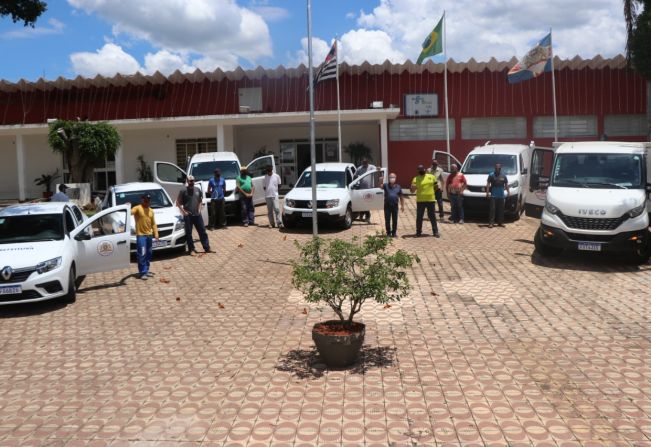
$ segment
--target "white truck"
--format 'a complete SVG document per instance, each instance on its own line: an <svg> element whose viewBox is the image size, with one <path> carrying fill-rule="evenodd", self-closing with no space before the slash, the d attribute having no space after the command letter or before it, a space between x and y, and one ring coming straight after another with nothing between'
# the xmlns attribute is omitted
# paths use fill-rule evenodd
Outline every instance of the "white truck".
<svg viewBox="0 0 651 447"><path fill-rule="evenodd" d="M651 211L651 143L608 142L576 142L559 144L556 150L536 149L531 159L529 193L526 197L526 215L541 218L541 224L535 235L534 241L537 252L544 256L556 255L565 250L572 250L629 254L636 263L646 263L650 255L649 215Z"/></svg>

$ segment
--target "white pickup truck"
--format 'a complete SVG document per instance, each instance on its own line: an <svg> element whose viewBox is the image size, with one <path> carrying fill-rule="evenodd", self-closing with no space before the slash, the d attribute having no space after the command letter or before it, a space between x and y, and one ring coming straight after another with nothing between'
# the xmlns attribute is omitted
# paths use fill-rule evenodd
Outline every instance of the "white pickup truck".
<svg viewBox="0 0 651 447"><path fill-rule="evenodd" d="M622 253L629 254L636 263L646 263L650 255L649 214L651 210L651 143L615 142L578 142L560 144L556 151L539 149L535 150L532 157L530 172L530 193L526 198L526 215L541 217L541 223L534 240L536 249L540 254L549 256L558 254L564 250Z"/></svg>

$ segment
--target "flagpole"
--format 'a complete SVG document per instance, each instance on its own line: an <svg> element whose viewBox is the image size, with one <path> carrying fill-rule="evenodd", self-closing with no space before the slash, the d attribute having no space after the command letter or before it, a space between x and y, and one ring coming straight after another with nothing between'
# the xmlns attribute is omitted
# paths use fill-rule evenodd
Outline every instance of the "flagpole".
<svg viewBox="0 0 651 447"><path fill-rule="evenodd" d="M550 27L550 38L551 60L552 82L553 109L554 117L554 141L558 143L558 129L557 110L556 97L555 76L554 59L552 30Z"/></svg>
<svg viewBox="0 0 651 447"><path fill-rule="evenodd" d="M450 154L450 138L448 102L447 77L447 38L446 34L447 30L446 19L446 13L444 9L443 14L443 39L444 61L444 90L445 112L446 136L446 143L447 153Z"/></svg>
<svg viewBox="0 0 651 447"><path fill-rule="evenodd" d="M310 133L310 147L311 175L312 217L313 237L318 237L318 231L317 204L316 189L316 175L315 162L316 158L315 139L315 123L314 100L313 70L312 55L312 27L311 4L311 0L307 0L308 55L309 99L310 111L309 115Z"/></svg>
<svg viewBox="0 0 651 447"><path fill-rule="evenodd" d="M335 38L335 47L336 51L335 55L337 59L336 60L336 85L337 99L338 133L338 157L339 162L342 162L342 145L341 122L340 95L339 82L339 51L337 41L337 35Z"/></svg>

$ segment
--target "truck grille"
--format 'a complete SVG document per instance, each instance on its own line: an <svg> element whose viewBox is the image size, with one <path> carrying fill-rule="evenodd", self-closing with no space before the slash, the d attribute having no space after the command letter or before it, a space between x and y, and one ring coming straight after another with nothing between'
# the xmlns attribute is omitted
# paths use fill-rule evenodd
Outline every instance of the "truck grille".
<svg viewBox="0 0 651 447"><path fill-rule="evenodd" d="M311 203L311 201L300 200L296 200L295 203L295 208L310 209L312 208ZM317 208L326 208L326 200L317 200Z"/></svg>
<svg viewBox="0 0 651 447"><path fill-rule="evenodd" d="M468 191L478 193L485 193L486 191L486 187L484 186L474 186L468 185L467 188Z"/></svg>
<svg viewBox="0 0 651 447"><path fill-rule="evenodd" d="M560 219L570 228L586 230L593 230L610 231L614 230L626 220L629 216L625 215L618 218L587 218L567 216L559 212Z"/></svg>
<svg viewBox="0 0 651 447"><path fill-rule="evenodd" d="M0 283L15 283L24 282L32 273L37 270L33 267L27 267L29 268L18 269L14 270L11 276L6 280L0 275Z"/></svg>

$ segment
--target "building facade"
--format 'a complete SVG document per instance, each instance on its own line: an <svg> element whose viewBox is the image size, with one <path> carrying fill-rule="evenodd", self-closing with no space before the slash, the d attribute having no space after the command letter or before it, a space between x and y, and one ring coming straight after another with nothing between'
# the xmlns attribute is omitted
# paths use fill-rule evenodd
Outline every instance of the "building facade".
<svg viewBox="0 0 651 447"><path fill-rule="evenodd" d="M0 81L0 199L40 197L42 190L32 181L42 174L64 169L61 156L53 153L47 143L48 120L65 119L108 121L119 130L123 143L115 158L96 170L93 189L101 191L109 184L138 180L139 155L148 163L161 159L184 167L192 153L210 151L235 151L244 164L260 153L275 153L284 182L291 184L309 163L309 108L307 68L288 68L183 73L105 77L9 82ZM341 118L342 147L359 142L370 148L373 162L396 172L404 184L413 176L417 163L428 164L433 150L446 150L443 64L415 65L408 61L404 64L340 65L340 91L341 113L337 113L336 80L323 81L315 89L317 161L338 161L339 153L337 121ZM485 142L551 145L554 136L551 74L513 85L507 83L506 72L516 61L479 63L471 60L465 63L448 62L448 90L450 151L462 161L472 148ZM638 141L646 139L646 82L626 66L624 57L610 58L555 60L556 94L560 141L608 139ZM343 161L351 160L344 150Z"/></svg>

